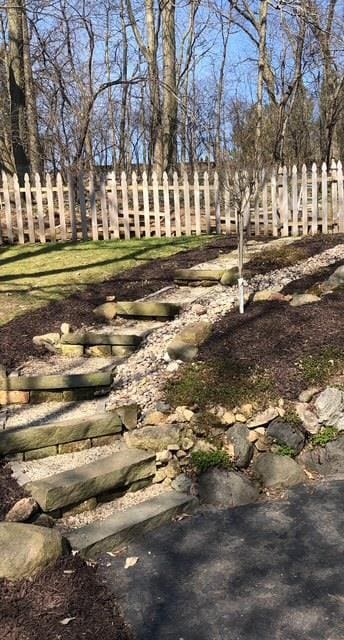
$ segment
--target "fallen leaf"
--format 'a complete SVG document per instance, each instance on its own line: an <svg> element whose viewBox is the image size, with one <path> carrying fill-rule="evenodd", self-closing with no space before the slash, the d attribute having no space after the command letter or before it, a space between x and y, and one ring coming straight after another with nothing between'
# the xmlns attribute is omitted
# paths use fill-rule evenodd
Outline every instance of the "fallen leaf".
<svg viewBox="0 0 344 640"><path fill-rule="evenodd" d="M129 568L133 566L138 562L139 558L137 557L127 557L125 563L124 567L125 569Z"/></svg>
<svg viewBox="0 0 344 640"><path fill-rule="evenodd" d="M304 472L309 479L313 479L316 477L313 474L306 469L304 469Z"/></svg>
<svg viewBox="0 0 344 640"><path fill-rule="evenodd" d="M66 625L67 625L72 621L76 619L76 617L71 617L67 618L65 618L59 622L61 623L59 624Z"/></svg>
<svg viewBox="0 0 344 640"><path fill-rule="evenodd" d="M73 574L76 572L73 570L64 570L63 573L65 574L69 574L67 575L71 574Z"/></svg>

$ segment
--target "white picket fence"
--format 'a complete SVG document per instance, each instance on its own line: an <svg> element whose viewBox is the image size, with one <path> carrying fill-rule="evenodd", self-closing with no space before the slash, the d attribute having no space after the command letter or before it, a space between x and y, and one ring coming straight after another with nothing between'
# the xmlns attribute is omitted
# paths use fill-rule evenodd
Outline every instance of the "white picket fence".
<svg viewBox="0 0 344 640"><path fill-rule="evenodd" d="M207 173L179 176L175 172L171 180L165 173L160 184L155 173L149 179L145 172L140 179L134 171L129 177L123 171L119 179L112 173L98 177L79 175L77 181L70 176L64 181L59 173L54 179L48 173L43 181L37 173L32 181L26 174L24 184L20 186L17 175L9 176L3 173L0 185L0 243L24 243L132 238L211 234L234 234L237 230L236 204L230 189L222 187L216 171L211 176ZM343 169L340 161L333 161L329 170L324 163L320 169L314 163L310 170L303 166L301 172L294 166L290 171L285 167L266 176L258 196L251 204L250 234L254 236L281 236L344 232L344 196Z"/></svg>

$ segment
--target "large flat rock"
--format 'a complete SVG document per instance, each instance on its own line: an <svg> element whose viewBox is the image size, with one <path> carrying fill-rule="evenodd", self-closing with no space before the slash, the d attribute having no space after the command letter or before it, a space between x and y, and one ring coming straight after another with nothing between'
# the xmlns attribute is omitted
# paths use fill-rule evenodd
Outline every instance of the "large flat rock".
<svg viewBox="0 0 344 640"><path fill-rule="evenodd" d="M87 417L83 416L79 419L74 419L34 426L21 427L0 431L0 455L6 455L10 453L22 452L49 446L87 439L89 438L120 433L122 429L122 421L118 413L107 411L98 415Z"/></svg>
<svg viewBox="0 0 344 640"><path fill-rule="evenodd" d="M150 531L158 526L171 520L177 513L194 508L197 504L197 500L191 496L172 491L153 498L128 509L124 512L118 512L102 521L98 521L77 530L68 536L72 549L78 550L85 557L93 558L105 551L110 551L122 546L136 538L141 534Z"/></svg>
<svg viewBox="0 0 344 640"><path fill-rule="evenodd" d="M80 466L74 469L62 472L43 479L27 483L25 488L39 504L43 511L52 511L73 504L81 502L91 497L96 496L110 490L128 486L136 481L148 478L155 474L155 453L133 449L120 451L91 463Z"/></svg>
<svg viewBox="0 0 344 640"><path fill-rule="evenodd" d="M22 390L50 390L98 387L107 387L111 385L113 380L113 375L109 372L103 372L99 371L94 373L80 374L52 375L22 376L0 377L0 389L9 391Z"/></svg>
<svg viewBox="0 0 344 640"><path fill-rule="evenodd" d="M217 269L180 269L175 271L174 276L174 280L189 281L220 281L224 273L224 269L219 270Z"/></svg>
<svg viewBox="0 0 344 640"><path fill-rule="evenodd" d="M138 346L141 341L141 337L134 334L116 334L104 333L82 332L64 334L61 338L61 343L72 345L103 345L126 346Z"/></svg>
<svg viewBox="0 0 344 640"><path fill-rule="evenodd" d="M173 318L180 312L180 306L176 304L165 302L132 302L120 301L116 303L116 311L118 316L139 317L158 317Z"/></svg>

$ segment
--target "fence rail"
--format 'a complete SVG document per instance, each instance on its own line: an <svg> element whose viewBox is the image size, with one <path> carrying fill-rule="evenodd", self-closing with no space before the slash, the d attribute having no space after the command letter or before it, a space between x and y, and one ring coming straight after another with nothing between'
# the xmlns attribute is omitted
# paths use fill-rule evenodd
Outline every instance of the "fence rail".
<svg viewBox="0 0 344 640"><path fill-rule="evenodd" d="M48 173L43 181L37 173L31 180L26 174L23 186L19 184L18 177L3 174L0 186L0 243L25 243L132 238L211 234L234 234L237 230L236 203L230 188L222 188L218 174L194 173L191 179L186 173L181 177L175 172L171 180L165 173L160 183L155 173L149 178L145 172L139 177L134 171L129 177L123 172L118 180L113 172L102 176L79 176L76 180L69 174L64 181L59 173L54 179ZM250 200L251 213L249 233L254 236L266 235L279 236L344 232L344 188L342 163L333 161L330 168L323 164L320 169L314 163L310 170L303 166L301 172L294 166L290 170L285 167L266 176L256 198Z"/></svg>

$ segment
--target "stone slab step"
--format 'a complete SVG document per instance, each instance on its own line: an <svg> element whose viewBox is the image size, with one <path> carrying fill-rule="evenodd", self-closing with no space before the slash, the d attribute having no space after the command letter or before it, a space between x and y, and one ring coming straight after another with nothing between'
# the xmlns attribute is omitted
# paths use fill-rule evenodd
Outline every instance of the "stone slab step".
<svg viewBox="0 0 344 640"><path fill-rule="evenodd" d="M103 345L126 346L131 346L135 347L139 345L142 339L139 335L131 334L115 334L103 333L81 332L64 334L61 338L61 343L72 345Z"/></svg>
<svg viewBox="0 0 344 640"><path fill-rule="evenodd" d="M85 417L34 426L20 427L0 431L0 455L4 455L29 451L56 445L119 433L122 431L122 420L117 412L107 411L95 416Z"/></svg>
<svg viewBox="0 0 344 640"><path fill-rule="evenodd" d="M26 484L25 488L39 504L43 511L51 511L77 503L114 489L124 488L136 481L152 477L155 472L155 453L134 449L125 449L106 457L101 458L94 462L35 481Z"/></svg>
<svg viewBox="0 0 344 640"><path fill-rule="evenodd" d="M180 269L175 271L174 276L174 280L191 281L200 281L204 280L209 281L220 281L224 273L224 269L219 270L213 269Z"/></svg>
<svg viewBox="0 0 344 640"><path fill-rule="evenodd" d="M22 376L16 376L0 377L0 389L9 391L24 390L48 390L69 389L80 388L103 387L109 387L113 381L113 374L109 372L97 372L82 374L52 375Z"/></svg>
<svg viewBox="0 0 344 640"><path fill-rule="evenodd" d="M116 304L116 312L118 316L131 317L155 317L174 318L179 313L181 308L180 305L166 302L134 302L118 301Z"/></svg>
<svg viewBox="0 0 344 640"><path fill-rule="evenodd" d="M67 536L72 548L80 552L83 557L94 558L103 552L110 551L123 546L138 536L151 530L171 520L177 514L185 511L189 512L196 508L198 501L192 496L170 491L134 506L123 512L117 512L106 519L89 524L74 531Z"/></svg>

